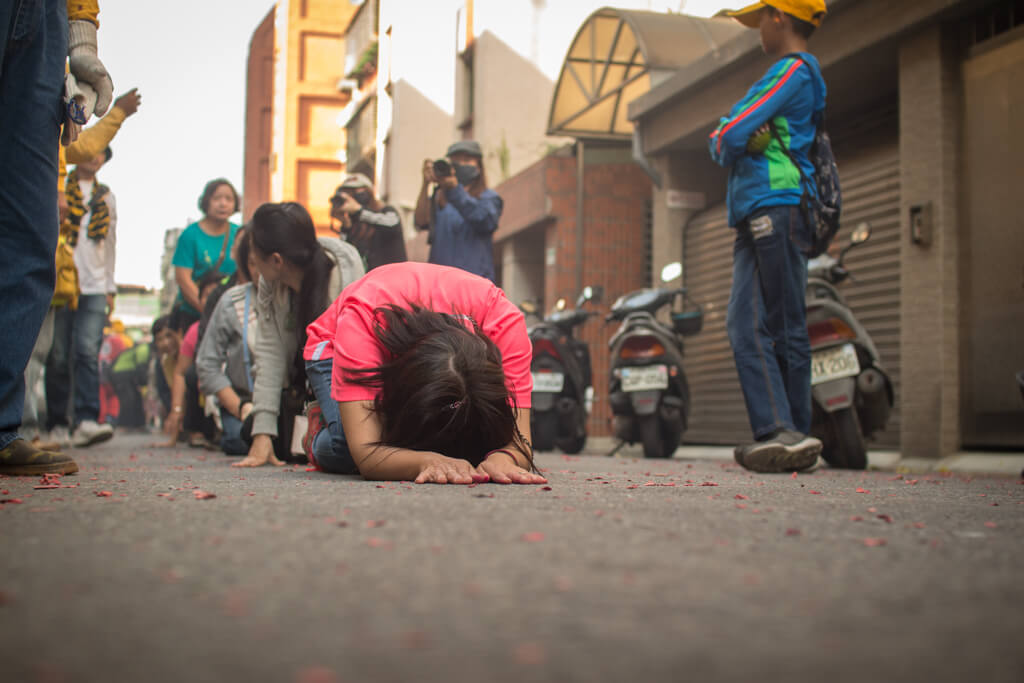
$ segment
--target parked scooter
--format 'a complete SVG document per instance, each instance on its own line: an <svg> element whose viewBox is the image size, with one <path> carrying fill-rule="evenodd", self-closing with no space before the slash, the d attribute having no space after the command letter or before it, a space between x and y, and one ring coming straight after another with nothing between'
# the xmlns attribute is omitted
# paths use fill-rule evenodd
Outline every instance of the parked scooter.
<svg viewBox="0 0 1024 683"><path fill-rule="evenodd" d="M533 447L538 450L551 450L556 446L565 453L572 454L580 452L586 443L586 421L592 407L593 395L591 361L588 345L574 336L575 329L597 313L582 308L587 301L599 302L603 294L602 288L586 286L577 300L575 309L566 309L565 299L559 299L553 311L541 321L527 330L533 347L531 369L533 380L531 426Z"/></svg>
<svg viewBox="0 0 1024 683"><path fill-rule="evenodd" d="M683 337L700 332L704 316L700 310L672 313L672 326L657 321L655 314L665 305L673 304L678 297L686 298L686 289L646 288L625 294L614 303L605 321L622 321L609 343L611 351L609 394L615 436L624 443L642 442L645 458L669 458L675 452L687 427L690 399L688 386L683 368ZM677 262L666 266L660 275L663 282L674 280L682 275L682 266Z"/></svg>
<svg viewBox="0 0 1024 683"><path fill-rule="evenodd" d="M862 222L852 234L850 244L843 248L837 261L826 253L811 261L808 268L807 321L812 353L812 382L813 416L811 433L823 441L823 457L833 467L863 470L867 464L865 439L886 426L894 401L892 383L882 367L878 351L867 332L857 320L836 287L851 275L843 264L847 252L870 239L870 225Z"/></svg>

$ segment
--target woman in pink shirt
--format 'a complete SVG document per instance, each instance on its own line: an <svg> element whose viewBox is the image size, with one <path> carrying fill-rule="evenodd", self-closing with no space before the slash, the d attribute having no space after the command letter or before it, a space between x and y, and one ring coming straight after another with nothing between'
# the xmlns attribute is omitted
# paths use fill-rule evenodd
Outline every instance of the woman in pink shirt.
<svg viewBox="0 0 1024 683"><path fill-rule="evenodd" d="M308 454L324 472L359 473L367 479L466 484L487 481L527 484L546 482L535 470L529 440L529 413L532 384L530 372L531 348L522 314L491 281L455 268L422 263L407 262L380 266L346 288L324 314L308 326L304 356L308 378L318 401L309 411L309 428L304 443Z"/></svg>

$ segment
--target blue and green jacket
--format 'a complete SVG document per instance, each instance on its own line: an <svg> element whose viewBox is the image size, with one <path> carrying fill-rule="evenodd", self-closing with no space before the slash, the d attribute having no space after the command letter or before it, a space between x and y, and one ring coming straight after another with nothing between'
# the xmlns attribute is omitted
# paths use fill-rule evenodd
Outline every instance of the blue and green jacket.
<svg viewBox="0 0 1024 683"><path fill-rule="evenodd" d="M773 121L783 143L793 152L807 177L811 177L813 168L808 158L808 150L815 136L817 121L825 108L826 88L817 59L809 53L793 53L776 62L768 71L733 108L711 135L709 143L712 158L721 165L730 168L727 198L729 225L736 227L756 210L764 207L799 205L802 193L800 173L774 137L762 154L752 154L746 150L751 135L766 122Z"/></svg>

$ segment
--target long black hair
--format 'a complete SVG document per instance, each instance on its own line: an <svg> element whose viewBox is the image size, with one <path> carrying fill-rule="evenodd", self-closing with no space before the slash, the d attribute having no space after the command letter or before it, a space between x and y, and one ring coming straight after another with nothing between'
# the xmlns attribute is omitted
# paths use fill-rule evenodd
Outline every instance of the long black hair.
<svg viewBox="0 0 1024 683"><path fill-rule="evenodd" d="M517 427L516 416L518 408L514 393L507 387L501 351L469 316L436 312L415 304L400 305L392 303L376 309L374 334L385 350L385 362L377 367L365 369L344 369L345 379L354 383L378 389L373 408L379 417L382 428L381 445L437 452L478 466L490 451L514 444L533 463L530 445Z"/></svg>
<svg viewBox="0 0 1024 683"><path fill-rule="evenodd" d="M304 375L304 366L302 362L302 350L305 345L307 326L323 313L329 304L328 289L333 263L317 240L316 230L309 214L303 206L294 202L265 203L256 210L251 221L251 245L265 256L275 253L281 254L282 258L303 271L303 277L300 289L295 298L296 306L295 316L298 351L290 379L294 382Z"/></svg>

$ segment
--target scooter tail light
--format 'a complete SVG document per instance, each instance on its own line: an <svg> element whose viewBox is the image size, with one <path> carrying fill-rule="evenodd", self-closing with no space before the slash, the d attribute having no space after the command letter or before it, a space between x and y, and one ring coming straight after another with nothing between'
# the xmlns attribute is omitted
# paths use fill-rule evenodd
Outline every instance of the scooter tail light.
<svg viewBox="0 0 1024 683"><path fill-rule="evenodd" d="M639 359L652 358L664 355L666 352L664 347L656 338L644 336L645 337L634 337L626 341L620 350L619 356L623 359Z"/></svg>
<svg viewBox="0 0 1024 683"><path fill-rule="evenodd" d="M537 356L543 353L552 356L553 358L560 359L560 355L552 341L548 339L538 339L533 341L533 355Z"/></svg>
<svg viewBox="0 0 1024 683"><path fill-rule="evenodd" d="M849 340L855 340L857 337L856 333L844 322L837 318L830 318L823 321L814 323L808 326L808 330L811 344L814 346L829 342L835 342Z"/></svg>

